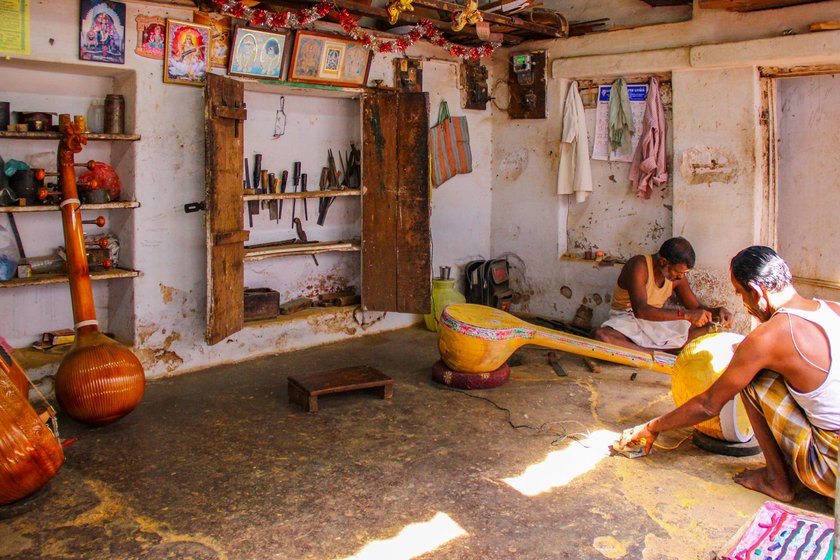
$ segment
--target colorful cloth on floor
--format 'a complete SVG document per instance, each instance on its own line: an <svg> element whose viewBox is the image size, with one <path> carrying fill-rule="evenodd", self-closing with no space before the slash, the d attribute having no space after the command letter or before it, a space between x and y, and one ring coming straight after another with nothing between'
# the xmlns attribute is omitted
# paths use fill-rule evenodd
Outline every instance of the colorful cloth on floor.
<svg viewBox="0 0 840 560"><path fill-rule="evenodd" d="M661 101L659 83L658 78L652 77L648 89L645 111L642 121L641 130L641 135L632 160L629 175L630 182L636 187L641 198L648 199L652 193L653 187L663 185L667 180L666 157L666 143L667 127L663 105Z"/></svg>
<svg viewBox="0 0 840 560"><path fill-rule="evenodd" d="M831 560L833 552L834 521L829 517L805 512L773 502L766 501L737 539L736 544L727 546L718 557L722 560Z"/></svg>
<svg viewBox="0 0 840 560"><path fill-rule="evenodd" d="M635 131L627 86L623 78L619 78L613 82L610 92L610 96L608 108L609 115L608 128L608 139L610 150L615 152L620 146L625 154L630 154L632 145L631 138Z"/></svg>
<svg viewBox="0 0 840 560"><path fill-rule="evenodd" d="M573 81L570 86L565 100L563 114L563 126L561 139L557 186L557 194L575 194L576 202L584 202L593 189L587 130L584 114L584 107L579 94L577 82Z"/></svg>
<svg viewBox="0 0 840 560"><path fill-rule="evenodd" d="M748 403L752 403L764 416L783 454L801 482L809 488L825 496L834 498L837 472L838 433L813 426L802 409L792 397L783 378L775 372L764 370L758 374L742 393Z"/></svg>

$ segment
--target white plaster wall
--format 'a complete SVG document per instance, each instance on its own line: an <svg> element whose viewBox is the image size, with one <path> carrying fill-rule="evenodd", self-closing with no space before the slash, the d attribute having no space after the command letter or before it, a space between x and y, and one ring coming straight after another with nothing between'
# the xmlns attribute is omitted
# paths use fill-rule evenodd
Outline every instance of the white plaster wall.
<svg viewBox="0 0 840 560"><path fill-rule="evenodd" d="M132 3L127 4L126 64L122 66L78 62L78 3L72 0L31 2L32 55L20 58L28 62L67 63L95 74L126 73L86 97L100 97L111 90L126 95L128 131L142 134L142 140L129 147L110 147L111 153L142 204L115 224L125 231L123 248L128 263L143 271L142 277L96 286L95 297L101 318L132 342L150 379L217 364L316 345L414 324L419 316L392 313L372 324L379 314L367 313L360 326L346 308L331 314L305 313L278 321L251 326L212 347L204 344L206 284L204 215L183 213L183 204L204 199L204 105L202 88L162 83L162 62L133 55L136 42L135 18L139 13L191 20L191 11ZM470 111L470 129L473 140L474 173L453 179L434 192L432 221L435 265L458 265L474 255L485 255L489 250L491 168L489 162L491 123L487 113ZM320 256L321 266L316 268L310 257L249 264L246 282L257 285L281 275L302 280L294 285L274 284L290 294L305 289L327 269L352 280L356 265L342 264L359 256ZM4 321L4 335L18 345L30 344L42 331L67 326L69 302L65 288L52 287L35 290L25 314L38 317L14 324ZM312 186L316 186L327 147L322 133L272 141L284 149L260 148L273 165L282 167L297 158L305 162ZM286 113L310 126L308 113L316 114L315 121L342 121L339 148L360 130L357 114L341 100L328 107L313 99L298 105L287 96ZM458 85L452 63L425 60L424 77L435 115L440 98L448 98L453 114L460 114ZM324 236L343 235L357 227L358 211L350 200L334 203ZM369 81L380 80L387 86L393 83L392 56L375 55ZM277 231L267 224L267 210L260 213L255 239L291 234L286 226ZM0 312L8 313L27 290L4 290L0 294ZM271 99L250 98L255 116L270 115L272 126L275 104ZM440 57L443 51L426 43L408 49L409 56ZM28 372L36 379L52 373L53 367ZM246 154L259 148L248 139ZM56 325L52 317L66 318ZM292 216L286 205L284 218ZM103 300L113 304L108 312Z"/></svg>
<svg viewBox="0 0 840 560"><path fill-rule="evenodd" d="M763 148L759 121L760 101L757 65L775 66L836 63L840 57L840 32L779 36L786 28L801 33L811 22L835 18L840 1L743 14L695 9L694 19L690 21L537 43L549 50L548 119L544 121L514 121L501 111L494 111L494 147L493 252L512 251L525 256L529 269L527 292L522 308L535 313L571 318L578 303L597 292L610 292L618 269L606 271L577 263L557 263L556 255L566 244L567 202L554 196L553 183L557 168L556 152L545 147L556 146L561 125L562 103L566 80L672 73L673 116L673 234L689 237L698 254L697 268L691 280L699 297L709 304L725 304L734 309L741 309L728 281L728 263L732 255L745 246L761 241L763 181L761 162ZM713 159L727 172L707 175L680 172L681 163L707 165ZM545 157L530 157L524 173L510 173L514 153L538 154ZM558 291L565 284L573 289L573 297L567 301ZM497 72L507 72L506 59L497 62ZM530 224L529 236L521 236L517 229ZM596 321L605 314L604 303L595 313ZM745 328L749 320L741 313L738 325ZM626 238L613 230L616 245ZM617 202L612 202L609 211L615 211ZM514 48L501 54L506 57Z"/></svg>
<svg viewBox="0 0 840 560"><path fill-rule="evenodd" d="M466 116L470 134L473 169L472 173L455 176L432 190L431 214L433 253L433 272L436 278L439 274L439 266L452 266L451 277L457 279L456 286L463 292L463 266L470 260L490 257L491 226L490 222L493 178L490 162L492 121L489 110L466 110L461 108L461 97L459 75L459 64L455 61L441 58L438 50L434 59L423 62L424 90L429 92L430 112L430 124L434 125L437 121L441 101L446 101L453 116Z"/></svg>

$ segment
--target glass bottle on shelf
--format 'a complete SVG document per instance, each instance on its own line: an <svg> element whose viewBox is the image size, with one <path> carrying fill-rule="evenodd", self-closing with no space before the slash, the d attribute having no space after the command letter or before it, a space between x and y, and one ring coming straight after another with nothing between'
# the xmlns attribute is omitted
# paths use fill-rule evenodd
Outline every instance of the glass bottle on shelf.
<svg viewBox="0 0 840 560"><path fill-rule="evenodd" d="M104 132L104 100L100 99L97 99L92 101L88 109L87 116L87 125L91 133L100 133Z"/></svg>

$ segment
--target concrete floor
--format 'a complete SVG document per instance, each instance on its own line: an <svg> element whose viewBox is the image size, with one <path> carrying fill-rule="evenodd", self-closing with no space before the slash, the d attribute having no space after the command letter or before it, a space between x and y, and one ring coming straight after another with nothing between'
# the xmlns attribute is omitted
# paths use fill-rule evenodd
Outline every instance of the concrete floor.
<svg viewBox="0 0 840 560"><path fill-rule="evenodd" d="M669 378L643 370L630 382L631 368L604 364L602 373L592 375L577 356L562 356L569 378L555 377L542 349L526 348L515 354L511 381L499 388L472 392L511 410L512 423L532 425L565 437L510 427L503 412L488 402L438 387L430 378L430 366L438 359L434 334L414 328L152 382L138 410L113 425L93 429L62 417L62 437L79 439L66 449L66 464L52 481L32 499L0 508L0 559L337 559L353 556L394 560L422 555L422 559L710 559L766 499L731 482L733 473L760 464L760 458L734 459L706 453L687 441L675 451L657 450L652 456L638 459L605 456L603 430L621 430L670 409ZM322 397L318 414L309 414L287 402L286 379L288 375L358 364L376 367L396 380L394 400L386 401L364 392ZM830 502L802 488L794 505L830 515ZM523 494L520 482L506 482L536 465L536 484ZM684 434L667 434L660 441L674 443ZM575 440L596 432L589 447Z"/></svg>

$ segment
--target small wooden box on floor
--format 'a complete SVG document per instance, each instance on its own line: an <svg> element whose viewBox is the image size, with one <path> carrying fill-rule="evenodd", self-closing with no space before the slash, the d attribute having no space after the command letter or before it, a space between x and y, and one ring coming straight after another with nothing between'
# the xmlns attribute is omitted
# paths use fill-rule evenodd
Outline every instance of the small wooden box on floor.
<svg viewBox="0 0 840 560"><path fill-rule="evenodd" d="M318 412L317 398L322 395L364 389L379 389L382 399L390 399L393 394L393 379L375 369L368 366L357 366L334 370L289 376L288 381L289 403L298 403L310 412Z"/></svg>

